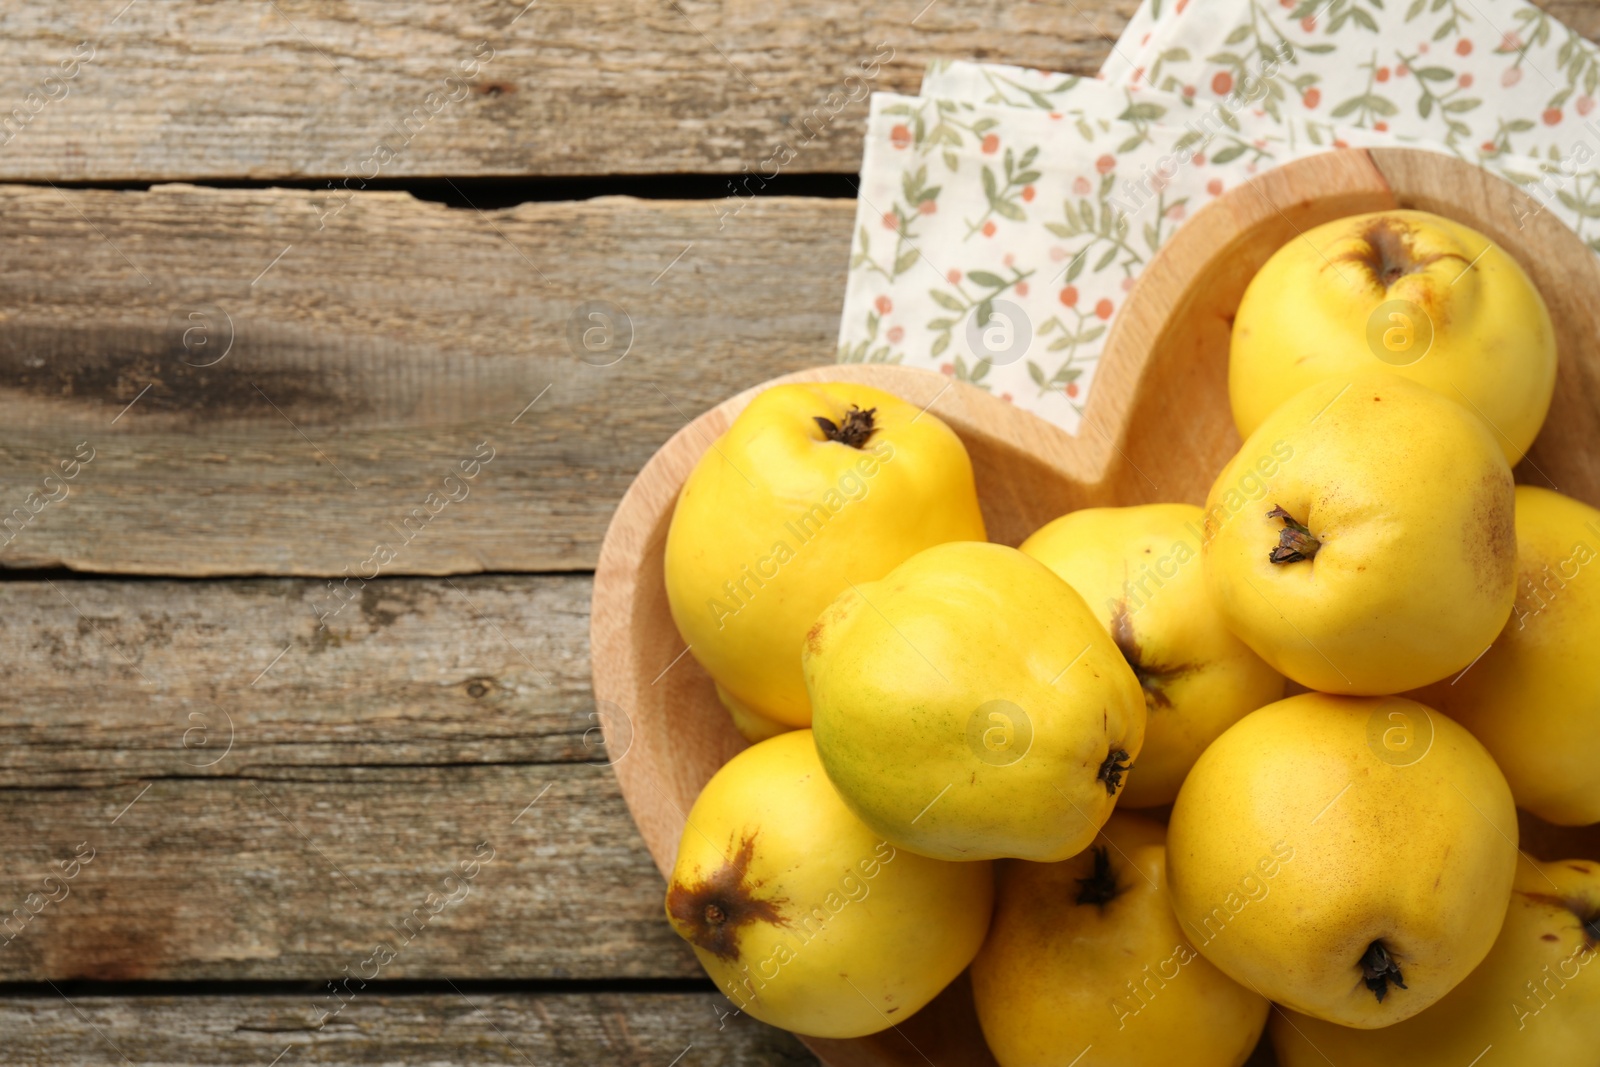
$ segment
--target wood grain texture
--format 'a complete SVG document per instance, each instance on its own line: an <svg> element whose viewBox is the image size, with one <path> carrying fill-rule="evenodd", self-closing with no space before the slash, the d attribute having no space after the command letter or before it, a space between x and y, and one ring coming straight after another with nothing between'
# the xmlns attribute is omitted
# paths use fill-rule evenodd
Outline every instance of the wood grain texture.
<svg viewBox="0 0 1600 1067"><path fill-rule="evenodd" d="M590 693L587 621L591 581L585 577L479 577L444 580L377 580L348 602L337 600L323 583L295 580L212 582L70 580L5 582L6 624L0 628L0 684L9 697L0 728L0 790L98 787L165 778L289 777L330 767L413 767L461 765L574 765L605 760Z"/></svg>
<svg viewBox="0 0 1600 1067"><path fill-rule="evenodd" d="M70 790L9 789L4 798L7 849L0 866L1 901L16 936L0 954L0 978L10 981L74 978L114 980L339 978L381 964L384 978L697 978L700 967L661 917L663 886L627 822L621 802L591 767L561 767L319 768L285 776L155 780ZM59 862L71 863L82 843L92 860L63 884ZM469 881L459 865L480 864Z"/></svg>
<svg viewBox="0 0 1600 1067"><path fill-rule="evenodd" d="M602 0L425 2L421 0L278 0L220 5L194 0L148 0L115 17L122 3L75 0L36 9L13 7L0 21L0 112L23 111L0 157L0 178L36 180L401 177L754 171L783 143L796 152L789 171L856 172L869 90L915 91L929 59L979 57L1091 74L1098 68L1134 7L1134 0L1055 0L1024 5L993 0L897 0L865 6L844 0L792 0L777 4L730 0ZM53 83L82 41L92 45L92 59L75 66L76 76Z"/></svg>
<svg viewBox="0 0 1600 1067"><path fill-rule="evenodd" d="M0 1031L6 1034L6 1062L21 1067L127 1067L265 1067L280 1055L282 1064L428 1065L438 1067L461 1065L664 1067L692 1047L681 1062L687 1067L793 1067L816 1062L792 1036L744 1017L721 1020L722 998L714 994L515 994L474 992L402 996L357 993L339 1017L318 1028L319 1009L308 996L70 997L0 998Z"/></svg>
<svg viewBox="0 0 1600 1067"><path fill-rule="evenodd" d="M1600 6L1590 0L1534 0L1535 5L1552 15L1583 36L1591 40L1600 39Z"/></svg>
<svg viewBox="0 0 1600 1067"><path fill-rule="evenodd" d="M0 639L8 711L0 731L0 917L0 979L306 979L355 970L381 942L399 949L380 977L602 978L699 976L698 964L661 918L663 885L628 818L602 747L587 683L586 577L380 581L322 630L310 608L323 587L304 581L191 582L15 581L4 584L8 618ZM459 864L481 858L484 841L494 856L464 883ZM62 881L81 842L94 857ZM460 898L432 913L428 895Z"/></svg>
<svg viewBox="0 0 1600 1067"><path fill-rule="evenodd" d="M441 573L591 569L614 504L648 456L692 415L769 376L833 360L854 205L846 201L762 198L722 223L713 204L609 198L483 213L414 201L408 194L362 193L343 206L316 192L160 186L148 192L76 191L0 186L0 519L0 566L169 575ZM619 306L633 325L632 347L616 362L624 333L586 363L569 344L568 325L582 304L600 299ZM94 458L67 484L41 482L84 445ZM30 516L29 495L70 494ZM458 467L493 452L493 459L465 483Z"/></svg>
<svg viewBox="0 0 1600 1067"><path fill-rule="evenodd" d="M1023 4L989 0L897 0L872 6L825 0L761 4L728 0L541 2L522 12L523 0L467 0L461 3L295 0L220 5L194 0L150 0L115 17L123 4L73 0L64 4L20 6L0 17L0 114L21 111L0 157L0 179L52 181L311 178L598 174L755 171L782 144L794 149L791 172L855 172L859 167L868 88L915 93L929 59L975 58L1090 74L1098 69L1135 6L1134 0L1052 0ZM1541 0L1539 4L1591 39L1600 31L1600 12L1590 0ZM94 48L71 79L52 83L83 41ZM844 80L887 51L870 83ZM464 82L450 82L465 61L480 68Z"/></svg>

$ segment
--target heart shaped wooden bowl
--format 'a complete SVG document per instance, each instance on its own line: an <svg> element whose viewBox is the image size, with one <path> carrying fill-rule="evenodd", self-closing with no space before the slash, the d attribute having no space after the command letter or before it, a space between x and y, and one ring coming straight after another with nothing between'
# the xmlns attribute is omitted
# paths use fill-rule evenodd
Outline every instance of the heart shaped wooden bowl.
<svg viewBox="0 0 1600 1067"><path fill-rule="evenodd" d="M1217 199L1190 219L1148 265L1110 331L1079 434L1075 437L978 389L931 372L888 365L831 365L789 375L776 382L836 379L871 383L935 413L961 436L972 457L985 518L993 540L1015 545L1042 524L1077 507L1171 501L1202 503L1215 475L1241 444L1232 422L1226 389L1230 325L1247 283L1275 250L1309 228L1346 215L1398 207L1417 208L1452 217L1490 236L1519 260L1541 289L1555 322L1560 354L1559 382L1548 423L1518 472L1519 481L1553 486L1592 505L1600 505L1600 355L1600 263L1580 239L1517 188L1455 158L1412 150L1333 151L1277 168ZM622 793L657 867L669 873L688 810L713 772L745 746L670 619L663 577L664 542L677 494L701 455L764 385L727 400L674 435L637 476L610 524L595 577L591 629L594 689ZM964 979L897 1029L854 1041L803 1039L831 1067L926 1064L993 1064L980 1035ZM1595 833L1551 833L1553 848L1600 859Z"/></svg>

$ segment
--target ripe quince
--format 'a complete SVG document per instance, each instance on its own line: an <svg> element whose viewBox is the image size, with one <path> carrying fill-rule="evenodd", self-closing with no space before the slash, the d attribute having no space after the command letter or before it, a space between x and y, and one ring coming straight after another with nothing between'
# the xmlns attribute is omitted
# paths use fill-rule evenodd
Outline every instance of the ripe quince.
<svg viewBox="0 0 1600 1067"><path fill-rule="evenodd" d="M1504 771L1519 806L1558 826L1600 823L1600 511L1550 490L1522 485L1516 489L1517 597L1510 620L1487 652L1458 678L1426 688L1417 695L1455 718L1485 745Z"/></svg>
<svg viewBox="0 0 1600 1067"><path fill-rule="evenodd" d="M867 825L897 847L940 859L971 860L1007 856L1046 861L1065 859L1087 847L1109 815L1143 743L1146 710L1138 680L1082 598L1048 568L1013 548L959 541L923 551L877 581L853 586L830 605L810 631L803 656L820 758L845 801Z"/></svg>
<svg viewBox="0 0 1600 1067"><path fill-rule="evenodd" d="M985 538L969 457L959 438L939 418L880 390L851 382L777 385L757 395L698 462L681 491L666 539L665 578L671 613L691 652L716 682L719 695L746 736L756 740L780 729L808 726L812 716L799 661L804 635L825 606L853 584L877 580L919 551L942 542Z"/></svg>
<svg viewBox="0 0 1600 1067"><path fill-rule="evenodd" d="M1344 1026L1366 1029L1388 1026L1415 1015L1439 1000L1485 958L1499 933L1519 857L1517 819L1509 788L1489 754L1466 730L1443 715L1403 698L1348 698L1309 692L1254 711L1222 735L1196 762L1173 807L1168 833L1168 875L1175 911L1199 952L1236 981L1293 1010Z"/></svg>
<svg viewBox="0 0 1600 1067"><path fill-rule="evenodd" d="M1486 236L1450 219L1422 211L1394 210L1343 218L1311 229L1278 249L1247 287L1233 325L1228 383L1235 421L1242 436L1251 435L1279 405L1312 384L1372 369L1388 369L1475 412L1494 429L1497 443L1512 466L1520 460L1545 420L1554 390L1557 356L1552 321L1540 293L1515 259Z"/></svg>
<svg viewBox="0 0 1600 1067"><path fill-rule="evenodd" d="M1600 955L1600 863L1584 860L1520 865L1503 926L1491 952L1473 972L1435 1005L1410 1019L1380 1030L1352 1030L1293 1013L1282 1014L1271 1022L1272 1041L1282 1067L1323 1067L1327 1064L1382 1064L1412 1067L1516 1067L1541 1064L1589 1067L1600 1065L1600 982L1594 975Z"/></svg>
<svg viewBox="0 0 1600 1067"><path fill-rule="evenodd" d="M1268 663L1307 689L1361 695L1397 694L1460 672L1489 646L1505 625L1515 596L1515 539L1512 471L1481 421L1431 390L1389 374L1326 380L1289 399L1260 425L1222 472L1207 497L1203 565L1212 600L1230 628Z"/></svg>
<svg viewBox="0 0 1600 1067"><path fill-rule="evenodd" d="M1200 565L1203 509L1189 504L1157 504L1133 507L1083 509L1055 520L1029 537L1020 547L1074 587L1105 627L1143 686L1148 722L1137 773L1130 776L1120 804L1128 808L1171 804L1189 768L1208 744L1246 713L1283 697L1285 679L1228 630L1209 598Z"/></svg>
<svg viewBox="0 0 1600 1067"><path fill-rule="evenodd" d="M1165 829L1153 820L1119 811L1111 816L1093 845L1076 857L1051 865L1008 859L998 863L995 910L990 932L971 969L975 1005L988 1045L1001 1067L1161 1067L1179 1061L1187 1067L1240 1067L1256 1047L1270 1007L1264 998L1234 982L1195 952L1167 900Z"/></svg>
<svg viewBox="0 0 1600 1067"><path fill-rule="evenodd" d="M861 823L839 798L820 765L810 730L788 732L748 748L717 771L689 812L666 897L667 919L690 945L716 986L741 1010L769 1024L817 1037L850 1038L873 1033L907 1020L963 971L979 948L990 920L994 879L990 863L944 863L899 850Z"/></svg>

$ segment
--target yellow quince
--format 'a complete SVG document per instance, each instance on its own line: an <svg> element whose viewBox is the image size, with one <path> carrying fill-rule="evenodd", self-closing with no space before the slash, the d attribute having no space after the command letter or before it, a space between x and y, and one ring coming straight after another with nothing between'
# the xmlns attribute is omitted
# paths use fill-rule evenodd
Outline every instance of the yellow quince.
<svg viewBox="0 0 1600 1067"><path fill-rule="evenodd" d="M1515 539L1512 472L1481 421L1439 394L1388 373L1314 384L1279 407L1257 428L1216 480L1207 501L1203 566L1213 603L1234 633L1279 671L1311 690L1358 695L1397 694L1457 673L1485 650L1505 625L1515 596Z"/></svg>
<svg viewBox="0 0 1600 1067"><path fill-rule="evenodd" d="M1178 1061L1189 1067L1238 1067L1250 1056L1262 1032L1269 1006L1263 997L1235 983L1196 952L1167 901L1165 831L1158 822L1119 811L1113 814L1090 850L1052 865L1005 859L997 865L997 893L991 930L971 969L975 1006L989 1047L1002 1067L1162 1067Z"/></svg>
<svg viewBox="0 0 1600 1067"><path fill-rule="evenodd" d="M1115 804L1129 766L1141 752L1147 712L1139 682L1079 594L1042 564L1012 547L959 541L925 550L877 581L846 590L819 618L805 642L804 667L813 705L816 742L823 764L844 799L865 823L898 847L940 859L969 860L1008 856L1045 861L1065 859L1089 845Z"/></svg>
<svg viewBox="0 0 1600 1067"><path fill-rule="evenodd" d="M664 573L671 613L694 658L707 670L740 729L753 740L812 721L800 664L803 637L823 608L853 584L875 581L921 550L944 542L985 538L969 457L959 438L939 418L874 387L842 382L775 386L757 395L699 461L681 491L667 536Z"/></svg>
<svg viewBox="0 0 1600 1067"><path fill-rule="evenodd" d="M850 1038L877 1032L908 1019L962 972L979 948L990 920L993 875L989 863L945 863L898 850L860 822L839 798L821 767L810 730L788 732L744 750L715 774L690 810L666 896L667 919L693 950L716 985L740 1010L773 1025L817 1037Z"/></svg>
<svg viewBox="0 0 1600 1067"><path fill-rule="evenodd" d="M1271 1036L1281 1067L1324 1067L1328 1064L1378 1064L1417 1067L1517 1067L1546 1064L1567 1067L1600 1067L1600 980L1595 976L1600 955L1600 863L1584 860L1520 865L1504 924L1491 952L1476 969L1436 1004L1416 1016L1380 1030L1353 1030L1291 1012L1273 1018Z"/></svg>
<svg viewBox="0 0 1600 1067"><path fill-rule="evenodd" d="M1543 425L1555 387L1557 355L1552 321L1541 295L1516 260L1482 233L1442 216L1416 210L1393 210L1339 219L1314 228L1289 241L1270 258L1247 287L1233 324L1228 385L1235 421L1242 436L1251 435L1279 405L1312 384L1374 369L1389 370L1442 395L1485 420L1510 465L1518 462Z"/></svg>
<svg viewBox="0 0 1600 1067"><path fill-rule="evenodd" d="M1209 743L1246 713L1283 697L1285 679L1228 630L1208 595L1200 566L1203 509L1188 504L1156 504L1135 507L1082 509L1055 520L1029 537L1020 547L1073 586L1106 628L1142 685L1147 711L1146 737L1135 774L1131 774L1120 803L1124 806L1147 807L1171 803L1190 767Z"/></svg>
<svg viewBox="0 0 1600 1067"><path fill-rule="evenodd" d="M1485 958L1499 933L1518 860L1516 813L1506 781L1482 745L1448 717L1404 698L1349 698L1309 692L1254 711L1224 733L1195 763L1172 810L1168 833L1168 874L1174 910L1200 953L1233 979L1286 1007L1339 1025L1367 1029L1387 1026L1417 1014L1439 1000Z"/></svg>
<svg viewBox="0 0 1600 1067"><path fill-rule="evenodd" d="M1455 717L1485 745L1504 771L1518 805L1557 825L1586 825L1600 821L1600 565L1600 511L1548 489L1523 486L1516 488L1517 598L1511 619L1489 650L1460 676L1425 689L1416 696Z"/></svg>

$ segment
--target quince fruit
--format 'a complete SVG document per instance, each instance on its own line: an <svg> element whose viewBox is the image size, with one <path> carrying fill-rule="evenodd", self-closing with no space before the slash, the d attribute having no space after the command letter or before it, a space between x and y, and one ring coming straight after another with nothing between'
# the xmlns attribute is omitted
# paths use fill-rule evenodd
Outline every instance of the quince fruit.
<svg viewBox="0 0 1600 1067"><path fill-rule="evenodd" d="M1485 745L1503 770L1519 806L1557 825L1589 825L1600 820L1600 610L1600 511L1550 490L1523 486L1516 488L1517 598L1510 621L1488 651L1458 678L1429 687L1416 696L1455 718Z"/></svg>
<svg viewBox="0 0 1600 1067"><path fill-rule="evenodd" d="M1429 1008L1471 972L1489 952L1500 929L1518 861L1516 815L1509 788L1487 751L1464 729L1443 715L1403 698L1347 698L1309 692L1254 711L1222 735L1196 762L1173 807L1168 833L1168 875L1175 912L1200 953L1237 982L1290 1009L1344 1026L1366 1029L1389 1026Z"/></svg>
<svg viewBox="0 0 1600 1067"><path fill-rule="evenodd" d="M947 864L898 850L860 822L840 800L819 763L810 730L788 732L747 749L723 766L705 787L689 813L666 897L666 914L675 931L689 943L716 986L743 1011L769 1024L817 1037L851 1038L884 1030L910 1017L959 975L979 949L989 922L993 893L992 867L985 863Z"/></svg>
<svg viewBox="0 0 1600 1067"><path fill-rule="evenodd" d="M1209 743L1246 713L1283 697L1285 679L1228 630L1208 597L1200 563L1203 509L1188 504L1157 504L1133 507L1083 509L1055 520L1029 537L1020 547L1073 586L1106 628L1142 685L1148 722L1137 774L1130 775L1120 803L1131 808L1171 804L1190 767Z"/></svg>
<svg viewBox="0 0 1600 1067"><path fill-rule="evenodd" d="M1177 1048L1185 1067L1238 1067L1251 1055L1265 1024L1269 1006L1264 998L1234 982L1195 952L1167 900L1165 830L1158 822L1118 811L1112 815L1092 847L1070 860L1045 865L1009 859L997 864L997 893L991 930L971 969L975 1006L989 1047L1002 1067L1161 1067L1174 1062Z"/></svg>
<svg viewBox="0 0 1600 1067"><path fill-rule="evenodd" d="M777 385L759 394L703 456L683 486L667 535L664 576L673 619L694 656L712 677L723 701L748 739L759 739L782 729L808 726L812 716L799 661L806 631L829 602L853 584L877 580L915 553L942 542L985 538L969 457L959 438L940 419L881 390L851 383Z"/></svg>
<svg viewBox="0 0 1600 1067"><path fill-rule="evenodd" d="M1400 693L1458 673L1483 652L1506 624L1515 595L1515 539L1512 472L1481 421L1431 390L1388 374L1331 380L1312 386L1283 404L1256 429L1216 481L1207 500L1203 567L1212 599L1228 626L1268 663L1301 685L1323 692L1369 695Z"/></svg>
<svg viewBox="0 0 1600 1067"><path fill-rule="evenodd" d="M1340 1064L1403 1064L1409 1067L1506 1067L1529 1064L1600 1067L1600 982L1593 976L1600 953L1600 863L1583 860L1521 865L1503 927L1490 953L1474 971L1435 1005L1408 1020L1380 1030L1353 1030L1289 1012L1272 1020L1272 1041L1282 1067L1324 1067L1330 1061Z"/></svg>
<svg viewBox="0 0 1600 1067"><path fill-rule="evenodd" d="M868 826L898 847L939 859L972 860L1007 856L1044 861L1062 860L1087 848L1109 815L1144 739L1146 710L1138 680L1082 598L1050 570L1014 548L959 541L927 549L877 581L853 586L828 607L808 634L803 660L814 712L816 742L823 764L845 801Z"/></svg>
<svg viewBox="0 0 1600 1067"><path fill-rule="evenodd" d="M1310 230L1284 245L1257 273L1244 294L1233 325L1228 383L1235 421L1242 436L1250 436L1280 404L1312 384L1372 369L1388 369L1473 411L1494 429L1496 441L1511 465L1519 462L1544 422L1554 392L1557 356L1552 321L1541 295L1518 263L1489 237L1451 220L1419 210L1394 210L1339 219Z"/></svg>

